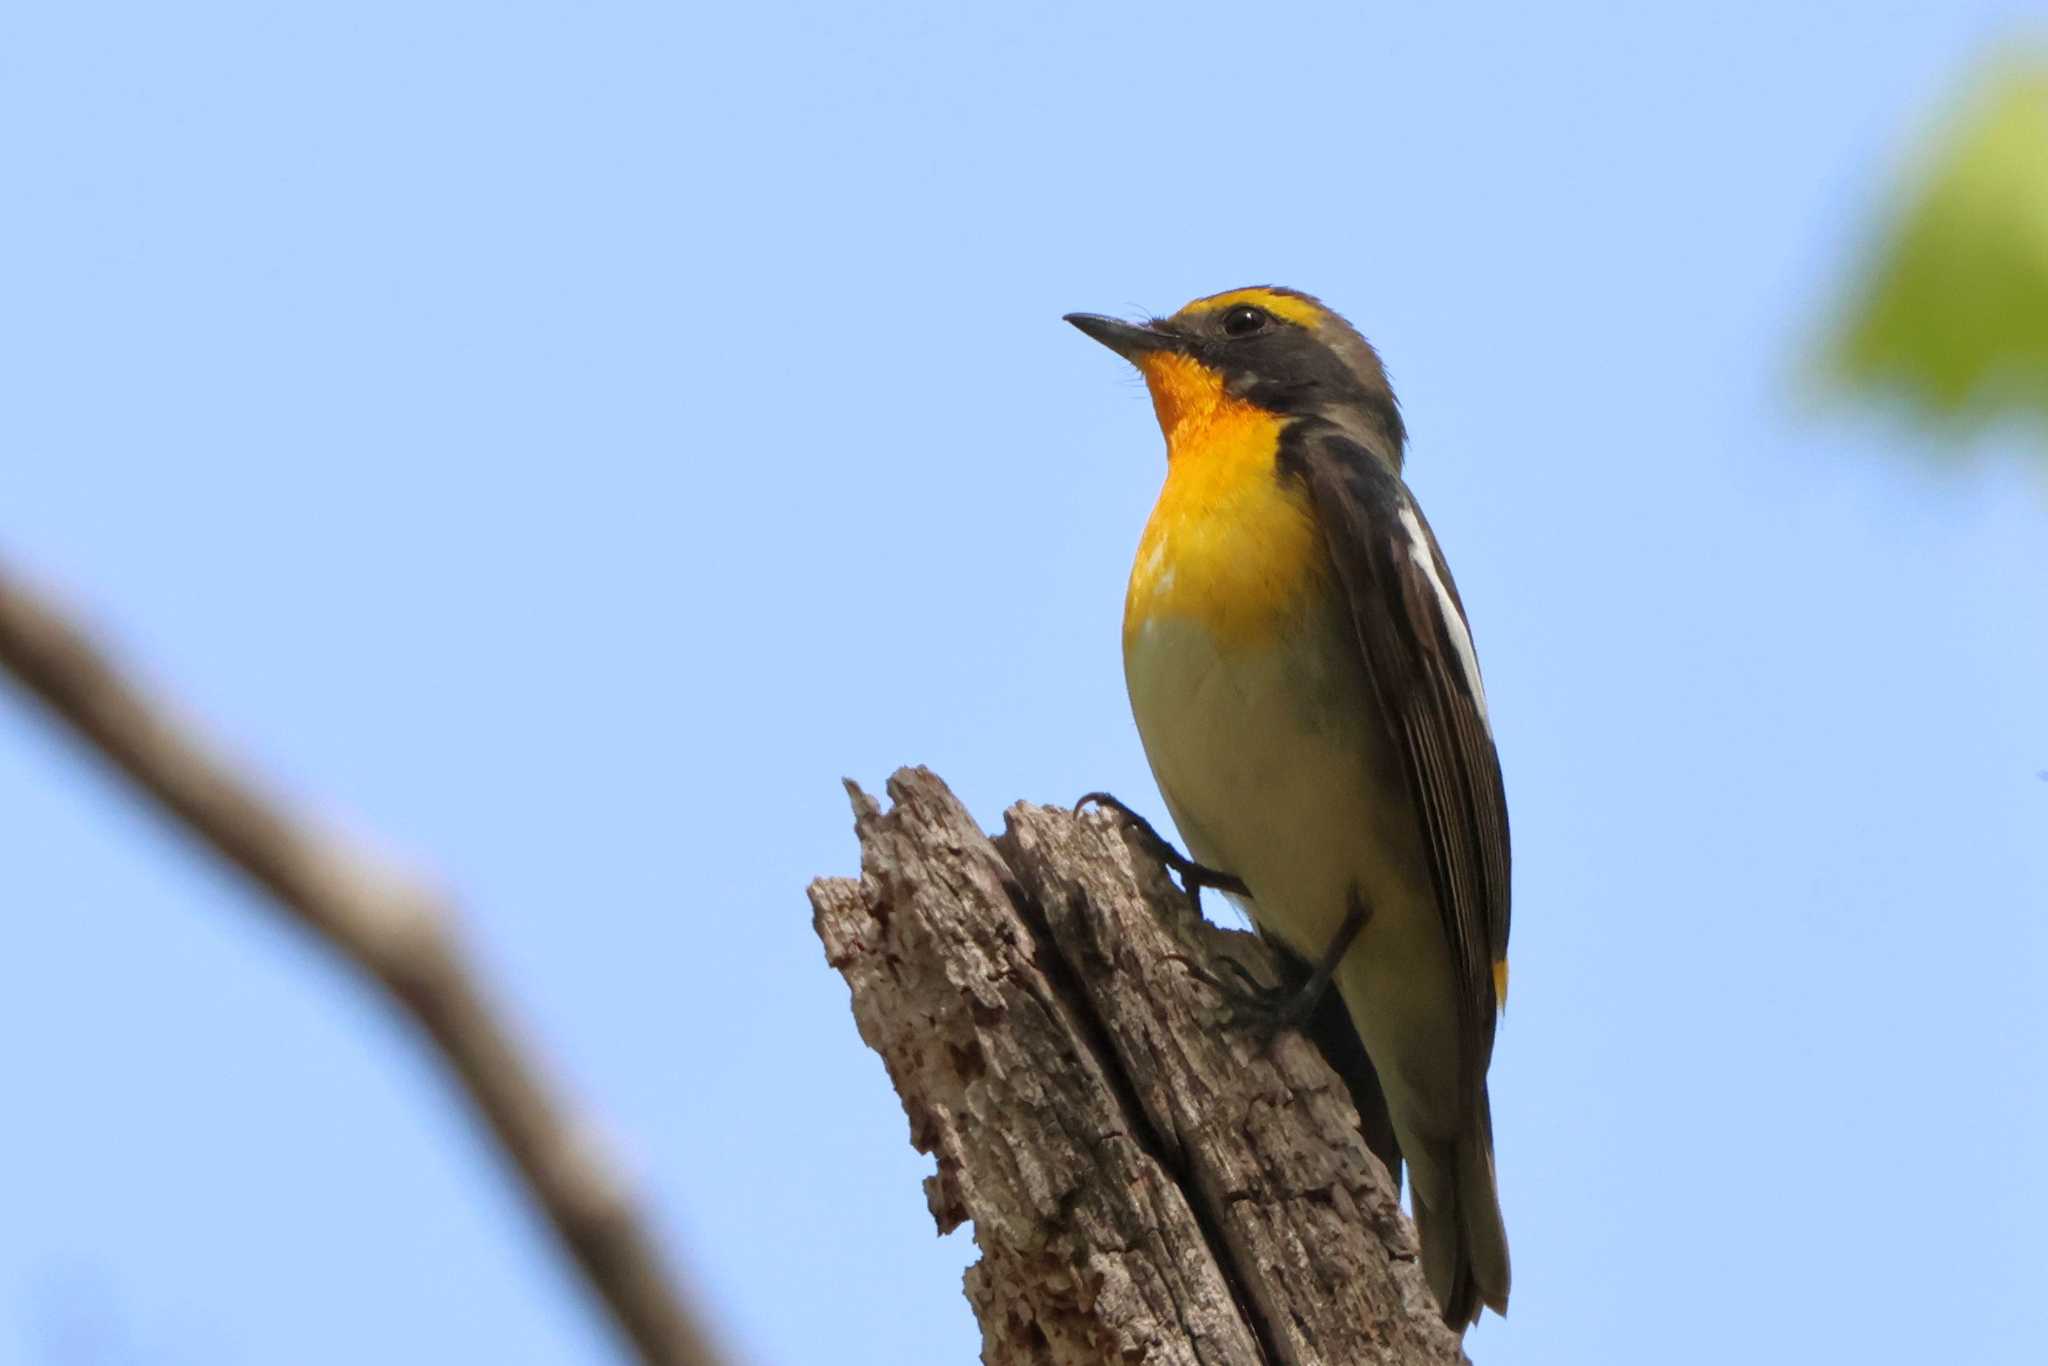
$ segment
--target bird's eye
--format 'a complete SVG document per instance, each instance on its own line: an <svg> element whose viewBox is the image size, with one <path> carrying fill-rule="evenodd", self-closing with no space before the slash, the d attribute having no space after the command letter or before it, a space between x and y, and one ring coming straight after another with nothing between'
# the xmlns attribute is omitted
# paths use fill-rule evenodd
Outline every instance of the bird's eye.
<svg viewBox="0 0 2048 1366"><path fill-rule="evenodd" d="M1235 338L1249 336L1262 331L1270 320L1269 315L1259 308L1249 305L1237 305L1227 310L1222 317L1221 324L1224 335Z"/></svg>

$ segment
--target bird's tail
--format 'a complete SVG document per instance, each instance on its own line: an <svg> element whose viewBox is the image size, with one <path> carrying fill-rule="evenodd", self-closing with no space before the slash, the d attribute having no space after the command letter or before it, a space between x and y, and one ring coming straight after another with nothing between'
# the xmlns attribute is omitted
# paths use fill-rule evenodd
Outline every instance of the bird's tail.
<svg viewBox="0 0 2048 1366"><path fill-rule="evenodd" d="M1454 1141L1422 1140L1404 1143L1410 1166L1415 1212L1425 1276L1448 1325L1460 1332L1476 1321L1483 1306L1505 1315L1510 1287L1509 1251L1495 1183L1489 1106L1483 1087L1473 1119L1466 1133Z"/></svg>

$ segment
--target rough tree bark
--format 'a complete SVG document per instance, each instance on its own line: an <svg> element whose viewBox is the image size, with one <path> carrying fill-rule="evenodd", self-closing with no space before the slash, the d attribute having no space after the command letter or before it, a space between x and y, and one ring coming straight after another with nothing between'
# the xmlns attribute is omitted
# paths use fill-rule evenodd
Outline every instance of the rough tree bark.
<svg viewBox="0 0 2048 1366"><path fill-rule="evenodd" d="M1270 982L1274 964L1253 936L1209 927L1157 864L1134 848L1110 818L1019 803L991 840L934 774L906 768L889 780L889 812L849 782L863 861L860 879L819 879L809 891L828 961L848 979L860 1034L881 1055L908 1114L913 1145L938 1159L925 1193L941 1233L971 1218L982 1259L965 1277L989 1363L1399 1364L1464 1362L1458 1339L1441 1324L1417 1263L1417 1242L1386 1171L1367 1151L1345 1088L1304 1038L1286 1033L1263 1050L1255 1034L1219 1026L1217 995L1189 970L1233 957Z"/></svg>

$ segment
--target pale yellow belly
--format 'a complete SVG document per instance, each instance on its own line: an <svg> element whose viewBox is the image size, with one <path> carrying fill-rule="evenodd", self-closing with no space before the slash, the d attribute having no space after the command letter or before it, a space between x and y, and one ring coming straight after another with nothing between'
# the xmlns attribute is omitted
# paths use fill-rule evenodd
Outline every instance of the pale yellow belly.
<svg viewBox="0 0 2048 1366"><path fill-rule="evenodd" d="M1331 941L1345 917L1354 887L1372 916L1337 978L1355 1023L1386 1084L1399 1127L1435 1129L1438 1116L1455 1109L1456 1023L1450 959L1434 897L1418 823L1410 810L1401 761L1384 735L1348 620L1336 601L1311 601L1267 643L1220 645L1198 620L1175 614L1137 618L1125 638L1125 665L1134 712L1152 770L1192 857L1245 881L1258 928L1313 962Z"/></svg>

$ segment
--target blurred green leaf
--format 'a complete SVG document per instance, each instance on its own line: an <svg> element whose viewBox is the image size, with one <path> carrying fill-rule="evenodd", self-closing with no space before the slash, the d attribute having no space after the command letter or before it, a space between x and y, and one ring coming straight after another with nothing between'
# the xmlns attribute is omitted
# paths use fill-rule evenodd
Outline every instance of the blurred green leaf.
<svg viewBox="0 0 2048 1366"><path fill-rule="evenodd" d="M2048 435L2048 63L2006 63L1985 76L1944 138L1852 301L1830 357L1832 369L1851 389L1898 398L1936 420L1972 425L2016 413L2034 419Z"/></svg>

